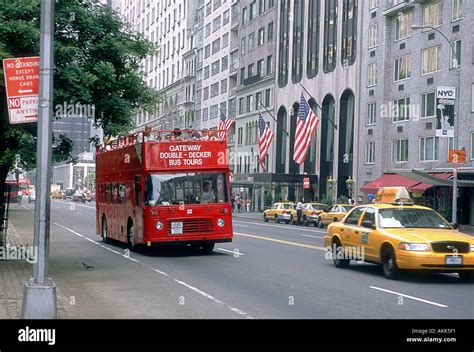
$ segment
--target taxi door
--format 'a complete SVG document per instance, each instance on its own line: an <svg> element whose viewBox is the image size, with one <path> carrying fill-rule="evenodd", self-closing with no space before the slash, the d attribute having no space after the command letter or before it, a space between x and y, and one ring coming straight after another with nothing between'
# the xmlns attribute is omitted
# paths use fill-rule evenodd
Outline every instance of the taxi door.
<svg viewBox="0 0 474 352"><path fill-rule="evenodd" d="M343 240L343 245L347 247L360 247L360 241L362 230L359 226L360 219L366 208L362 206L361 208L357 208L350 212L344 221L344 226L341 226L341 237Z"/></svg>
<svg viewBox="0 0 474 352"><path fill-rule="evenodd" d="M378 245L376 244L380 242L380 237L377 232L376 227L376 210L371 207L367 207L365 212L360 222L360 228L362 232L360 238L360 246L364 247L364 252L366 257L371 260L377 260L378 256Z"/></svg>
<svg viewBox="0 0 474 352"><path fill-rule="evenodd" d="M337 205L335 205L327 212L321 214L321 217L323 224L327 224L333 222L333 219L338 212L340 207Z"/></svg>
<svg viewBox="0 0 474 352"><path fill-rule="evenodd" d="M274 219L275 211L277 208L278 207L278 203L274 203L276 204L273 204L272 208L270 208L267 212L267 217L270 219Z"/></svg>

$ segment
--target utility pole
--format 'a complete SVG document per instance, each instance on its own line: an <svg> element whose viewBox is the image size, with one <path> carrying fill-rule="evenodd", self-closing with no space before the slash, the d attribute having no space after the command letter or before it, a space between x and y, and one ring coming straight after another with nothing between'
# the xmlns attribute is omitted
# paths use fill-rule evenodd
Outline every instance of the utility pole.
<svg viewBox="0 0 474 352"><path fill-rule="evenodd" d="M37 262L33 266L33 276L25 285L23 300L22 319L55 319L57 315L56 287L54 283L48 276L49 245L50 233L50 196L49 198L51 179L51 154L52 122L51 124L53 97L53 70L54 58L53 54L54 42L54 0L41 0L41 7L40 55L39 98L37 136L37 199L35 208L34 231L34 245L38 250Z"/></svg>

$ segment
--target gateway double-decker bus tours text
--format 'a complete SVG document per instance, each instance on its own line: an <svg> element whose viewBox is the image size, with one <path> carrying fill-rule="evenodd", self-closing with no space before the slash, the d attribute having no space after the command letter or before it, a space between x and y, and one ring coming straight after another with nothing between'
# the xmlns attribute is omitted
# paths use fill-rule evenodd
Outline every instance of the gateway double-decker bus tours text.
<svg viewBox="0 0 474 352"><path fill-rule="evenodd" d="M207 252L211 252L216 242L232 242L232 211L230 197L230 172L228 162L226 140L162 140L161 136L172 134L177 131L153 131L140 133L98 146L96 154L96 225L97 233L106 242L111 239L126 243L131 250L141 243L147 246L163 244L179 244L200 247ZM157 137L150 138L152 134Z"/></svg>

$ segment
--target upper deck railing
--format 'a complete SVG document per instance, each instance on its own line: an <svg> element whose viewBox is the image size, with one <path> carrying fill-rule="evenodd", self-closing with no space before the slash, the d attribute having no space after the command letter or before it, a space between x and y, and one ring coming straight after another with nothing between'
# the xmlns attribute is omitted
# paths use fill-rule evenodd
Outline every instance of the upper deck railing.
<svg viewBox="0 0 474 352"><path fill-rule="evenodd" d="M222 140L226 141L227 139L228 132L224 130L219 130L211 129L207 130L183 129L177 130L155 130L132 133L126 136L122 136L115 139L105 141L96 147L96 153L100 154L147 142L175 142L218 141ZM224 136L224 139L218 138Z"/></svg>

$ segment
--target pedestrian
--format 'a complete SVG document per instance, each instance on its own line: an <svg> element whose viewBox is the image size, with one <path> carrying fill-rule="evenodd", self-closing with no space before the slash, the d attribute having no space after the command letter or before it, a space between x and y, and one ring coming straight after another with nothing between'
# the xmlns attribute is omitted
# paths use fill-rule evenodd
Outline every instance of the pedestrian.
<svg viewBox="0 0 474 352"><path fill-rule="evenodd" d="M297 221L296 225L301 225L302 221L302 214L304 209L304 205L302 200L301 200L297 203L296 207L297 215Z"/></svg>
<svg viewBox="0 0 474 352"><path fill-rule="evenodd" d="M251 201L250 198L247 197L246 202L246 208L247 212L250 212Z"/></svg>
<svg viewBox="0 0 474 352"><path fill-rule="evenodd" d="M240 214L241 210L241 202L240 195L237 195L235 199L235 202L237 206L237 212L239 212Z"/></svg>
<svg viewBox="0 0 474 352"><path fill-rule="evenodd" d="M23 196L23 193L20 189L18 192L18 205L21 206L21 204Z"/></svg>
<svg viewBox="0 0 474 352"><path fill-rule="evenodd" d="M351 205L355 205L355 202L353 198L351 197L348 198L348 203Z"/></svg>
<svg viewBox="0 0 474 352"><path fill-rule="evenodd" d="M231 199L231 204L232 212L234 212L235 206L235 197L233 193L232 192Z"/></svg>

